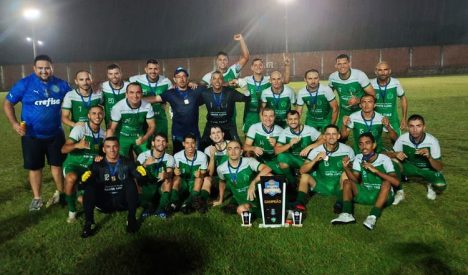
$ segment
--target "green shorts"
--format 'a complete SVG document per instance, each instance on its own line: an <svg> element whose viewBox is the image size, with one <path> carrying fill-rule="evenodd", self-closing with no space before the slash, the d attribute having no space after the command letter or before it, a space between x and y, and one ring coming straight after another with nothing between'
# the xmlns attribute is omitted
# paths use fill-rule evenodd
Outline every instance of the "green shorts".
<svg viewBox="0 0 468 275"><path fill-rule="evenodd" d="M284 173L280 167L279 164L278 160L275 156L274 158L265 159L259 158L258 161L266 165L270 168L272 169L273 174L279 175L283 175Z"/></svg>
<svg viewBox="0 0 468 275"><path fill-rule="evenodd" d="M65 176L68 174L73 172L74 173L79 177L85 172L88 170L89 170L89 166L93 163L87 164L89 163L74 163L65 161L63 165L63 175Z"/></svg>
<svg viewBox="0 0 468 275"><path fill-rule="evenodd" d="M147 145L148 141L146 141L142 144L140 145L136 145L134 141L138 138L134 136L128 136L120 135L119 140L120 149L119 150L119 154L129 158L132 149L137 155L147 150Z"/></svg>
<svg viewBox="0 0 468 275"><path fill-rule="evenodd" d="M399 137L401 134L400 125L400 121L398 121L398 119L393 118L389 118L389 121L392 128L397 134Z"/></svg>
<svg viewBox="0 0 468 275"><path fill-rule="evenodd" d="M420 168L409 162L406 161L402 163L403 169L403 174L410 177L414 176L421 177L430 183L435 190L440 192L446 189L447 185L446 181L442 173L438 171L427 169Z"/></svg>
<svg viewBox="0 0 468 275"><path fill-rule="evenodd" d="M242 129L244 133L247 133L250 127L254 124L260 122L260 117L258 112L247 112L246 114L245 112L243 127Z"/></svg>
<svg viewBox="0 0 468 275"><path fill-rule="evenodd" d="M277 157L278 162L280 163L284 163L289 165L289 167L298 169L304 164L305 160L305 159L299 156L293 155L292 153L288 152L283 152L285 153L280 153Z"/></svg>
<svg viewBox="0 0 468 275"><path fill-rule="evenodd" d="M147 204L151 202L155 202L156 196L157 195L161 195L162 193L160 184L149 184L147 185L143 185L142 188L142 192L140 195L140 202L142 205Z"/></svg>
<svg viewBox="0 0 468 275"><path fill-rule="evenodd" d="M331 120L329 119L318 121L314 120L310 118L307 118L305 122L305 126L306 125L313 127L318 131L322 133L324 132L324 128L328 125L329 125Z"/></svg>
<svg viewBox="0 0 468 275"><path fill-rule="evenodd" d="M312 173L311 176L312 176L316 183L315 187L310 190L321 195L328 196L337 196L337 195L340 191L339 177L336 179L319 176L315 173Z"/></svg>
<svg viewBox="0 0 468 275"><path fill-rule="evenodd" d="M154 133L164 133L167 137L168 135L168 124L167 117L165 116L163 117L161 117L155 118L156 128Z"/></svg>
<svg viewBox="0 0 468 275"><path fill-rule="evenodd" d="M374 205L377 199L380 192L380 190L371 190L366 188L359 184L356 184L357 190L358 190L358 194L354 197L353 201L360 204L369 205ZM387 206L392 204L394 199L394 194L392 190L391 189L388 195L387 200L385 205Z"/></svg>

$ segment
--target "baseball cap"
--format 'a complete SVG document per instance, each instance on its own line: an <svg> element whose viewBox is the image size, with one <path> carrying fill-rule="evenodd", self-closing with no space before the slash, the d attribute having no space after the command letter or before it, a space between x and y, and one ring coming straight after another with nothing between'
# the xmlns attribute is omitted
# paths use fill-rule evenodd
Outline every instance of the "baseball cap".
<svg viewBox="0 0 468 275"><path fill-rule="evenodd" d="M187 71L187 69L186 71L183 67L179 66L180 67L177 67L174 73L174 76L181 72L184 72L188 78L189 75Z"/></svg>

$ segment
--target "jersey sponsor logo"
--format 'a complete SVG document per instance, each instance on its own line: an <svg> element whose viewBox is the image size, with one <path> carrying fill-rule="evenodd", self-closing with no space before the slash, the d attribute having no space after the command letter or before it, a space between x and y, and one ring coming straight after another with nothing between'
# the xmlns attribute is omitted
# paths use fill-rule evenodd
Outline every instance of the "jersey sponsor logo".
<svg viewBox="0 0 468 275"><path fill-rule="evenodd" d="M269 194L267 195L273 196L281 193L280 184L279 182L272 179L265 183L264 190L263 189L264 194Z"/></svg>
<svg viewBox="0 0 468 275"><path fill-rule="evenodd" d="M48 107L52 105L59 105L61 104L61 100L59 99L49 98L46 100L39 100L34 102L34 105L39 106L43 106Z"/></svg>

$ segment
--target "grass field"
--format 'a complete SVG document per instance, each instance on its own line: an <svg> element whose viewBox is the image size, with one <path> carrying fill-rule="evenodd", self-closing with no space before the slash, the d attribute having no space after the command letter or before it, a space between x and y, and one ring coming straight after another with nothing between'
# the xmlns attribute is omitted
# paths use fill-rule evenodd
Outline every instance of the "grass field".
<svg viewBox="0 0 468 275"><path fill-rule="evenodd" d="M366 231L361 223L371 208L357 205L355 213L357 224L345 226L332 226L329 221L336 216L332 212L333 198L314 196L308 204L308 216L303 228L259 229L257 220L252 228L240 228L240 217L226 215L214 208L204 215L196 214L185 216L178 214L169 220L161 220L153 217L146 220L136 235L126 235L125 228L126 215L122 213L107 215L97 214L97 221L101 228L97 235L85 240L80 238L83 220L71 225L65 222L67 210L57 206L32 214L28 212L31 194L26 171L22 169L20 141L7 122L4 115L0 116L1 155L0 166L0 274L39 274L50 273L117 274L168 273L254 274L339 274L468 274L467 212L468 202L465 192L468 188L468 161L466 157L468 150L468 76L446 76L442 77L413 78L401 79L409 101L409 114L418 113L426 117L428 125L427 130L439 139L445 166L444 173L448 182L448 190L434 201L427 200L424 185L411 182L405 185L406 199L399 205L385 210L374 231ZM53 193L54 188L50 174L45 174L43 196L47 198ZM292 87L299 88L303 83L293 83Z"/></svg>

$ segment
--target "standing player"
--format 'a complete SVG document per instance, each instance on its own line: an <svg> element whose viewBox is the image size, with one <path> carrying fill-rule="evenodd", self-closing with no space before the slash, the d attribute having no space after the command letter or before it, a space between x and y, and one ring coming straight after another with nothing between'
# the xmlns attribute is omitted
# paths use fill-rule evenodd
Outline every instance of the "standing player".
<svg viewBox="0 0 468 275"><path fill-rule="evenodd" d="M406 127L407 112L408 106L406 97L403 89L398 79L391 77L391 70L390 66L387 62L384 61L377 63L375 73L377 78L371 80L371 84L376 92L376 111L389 119L390 124L396 132L398 136L401 134L400 129L405 129ZM401 99L400 100L402 115L401 122L398 117L397 104L397 98Z"/></svg>
<svg viewBox="0 0 468 275"><path fill-rule="evenodd" d="M319 72L313 68L305 72L304 79L306 86L299 91L297 97L297 110L302 116L303 112L303 106L307 105L307 114L305 124L314 128L321 132L323 132L325 126L336 123L338 112L338 105L333 92L330 87L321 85L320 84Z"/></svg>
<svg viewBox="0 0 468 275"><path fill-rule="evenodd" d="M296 184L295 172L290 169L299 169L304 164L305 158L310 151L324 142L320 133L313 127L301 124L299 112L295 110L290 110L287 114L287 121L288 127L283 130L280 135L274 149L280 167L283 171L288 179L288 183L292 184Z"/></svg>
<svg viewBox="0 0 468 275"><path fill-rule="evenodd" d="M75 79L75 83L78 88L70 91L65 96L62 106L62 123L71 127L75 127L77 123L85 123L88 119L88 112L91 106L95 106L102 103L102 94L100 91L96 92L93 91L92 86L93 83L91 74L88 71L82 70L76 73Z"/></svg>
<svg viewBox="0 0 468 275"><path fill-rule="evenodd" d="M104 141L103 147L104 159L98 162L94 162L89 170L82 175L81 180L84 185L84 190L83 202L85 214L85 222L81 237L86 238L92 236L95 232L94 208L98 207L103 212L108 213L116 211L124 211L128 210L126 231L129 233L135 233L138 229L138 224L136 218L136 211L138 203L138 193L135 181L143 179L146 175L146 170L141 166L136 166L134 162L126 158L119 155L119 145L117 137L107 137Z"/></svg>
<svg viewBox="0 0 468 275"><path fill-rule="evenodd" d="M112 64L107 67L107 75L108 81L102 83L101 88L103 97L103 101L105 109L105 118L106 128L110 128L111 116L111 110L114 105L121 100L125 98L125 92L129 82L123 81L122 76L121 68L116 64Z"/></svg>
<svg viewBox="0 0 468 275"><path fill-rule="evenodd" d="M274 110L275 114L275 124L279 125L279 126L284 128L286 125L286 114L296 103L296 96L293 90L288 86L283 83L283 79L281 73L278 71L273 71L270 76L271 87L263 91L261 97L262 104L262 108L268 107Z"/></svg>
<svg viewBox="0 0 468 275"><path fill-rule="evenodd" d="M174 179L171 195L171 207L173 212L182 200L181 212L186 213L191 212L192 207L201 212L206 212L207 201L209 197L211 186L203 186L203 180L208 166L207 157L203 152L196 150L196 137L192 134L187 134L184 138L183 143L184 149L174 155L175 162Z"/></svg>
<svg viewBox="0 0 468 275"><path fill-rule="evenodd" d="M70 90L68 83L53 76L52 59L46 55L35 56L33 69L34 73L22 79L15 84L5 98L3 107L8 120L12 127L21 138L24 166L28 171L29 180L33 194L33 199L28 210L33 211L40 210L43 204L41 196L42 179L44 164L44 159L46 155L51 169L51 173L55 183L57 190L50 202L50 204L59 202L59 195L63 197L63 186L62 165L64 157L61 153L60 150L65 141L63 130L61 124L61 105L66 93ZM14 107L18 102L22 102L21 113L21 123L17 120Z"/></svg>
<svg viewBox="0 0 468 275"><path fill-rule="evenodd" d="M374 228L376 221L381 215L383 208L390 205L393 201L394 197L392 186L398 186L400 183L396 175L391 159L385 155L376 153L375 151L376 145L375 139L371 133L366 132L359 136L359 146L361 153L357 155L352 164L352 171L349 167L350 159L346 157L343 160L343 166L348 179L343 181L343 212L335 219L330 222L333 224L341 224L354 223L355 219L352 213L352 202L368 205L373 205L369 215L365 220L363 224L367 229L371 230Z"/></svg>
<svg viewBox="0 0 468 275"><path fill-rule="evenodd" d="M69 137L61 150L63 154L68 154L63 166L63 173L65 177L65 193L69 211L67 221L68 223L72 223L76 221L76 183L83 173L89 169L95 158L101 151L103 141L105 138L105 132L101 128L101 124L104 118L104 111L102 106L98 105L90 108L88 112L88 122L82 126L82 124L78 125L71 130Z"/></svg>
<svg viewBox="0 0 468 275"><path fill-rule="evenodd" d="M336 59L336 63L335 68L338 70L329 76L329 86L334 90L336 90L339 98L340 109L337 123L338 127L341 127L343 118L345 116L349 116L351 113L359 110L360 99L365 93L375 97L375 92L368 78L365 73L357 69L351 69L351 64L349 56L345 54L339 54Z"/></svg>
<svg viewBox="0 0 468 275"><path fill-rule="evenodd" d="M126 99L121 100L112 108L111 115L111 124L105 136L115 136L117 127L120 123L121 130L119 134L120 154L127 157L130 156L132 150L137 155L146 150L148 139L154 134L155 125L153 109L149 103L142 99L142 92L140 84L136 83L130 83L126 89ZM148 125L146 133L144 131L144 124Z"/></svg>
<svg viewBox="0 0 468 275"><path fill-rule="evenodd" d="M315 192L321 195L330 196L337 196L338 201L341 201L341 185L346 176L343 169L342 159L347 156L351 162L354 160L355 155L351 147L339 142L340 136L339 129L336 125L330 124L324 128L325 144L315 148L308 154L306 163L300 169L301 176L298 191L297 199L295 204L298 211L305 211L306 197L309 191ZM337 207L341 208L342 203L338 202ZM340 211L338 208L336 211Z"/></svg>
<svg viewBox="0 0 468 275"><path fill-rule="evenodd" d="M228 160L224 162L217 168L217 172L220 178L220 185L226 185L231 191L232 189L234 199L238 202L237 212L240 216L245 211L256 213L260 212L259 202L256 196L256 188L261 176L267 176L271 175L271 170L267 165L259 163L256 159L248 157L242 157L242 151L240 143L236 141L230 141L227 146ZM220 196L221 204L223 198Z"/></svg>
<svg viewBox="0 0 468 275"><path fill-rule="evenodd" d="M237 78L240 72L247 63L250 57L249 51L246 44L242 34L237 34L233 38L235 41L239 41L241 50L241 55L238 62L228 67L229 61L227 53L223 52L219 52L216 56L216 69L210 72L205 74L202 79L202 83L206 86L210 87L211 83L212 75L215 71L219 71L223 74L223 78L225 82L225 85L234 79Z"/></svg>
<svg viewBox="0 0 468 275"><path fill-rule="evenodd" d="M233 84L238 84L241 88L245 88L249 91L251 96L250 101L246 102L244 109L243 126L243 132L246 134L251 125L260 122L260 118L259 114L261 105L261 95L262 91L267 89L271 87L270 76L264 74L264 64L262 58L256 58L252 61L251 70L254 74L249 76L242 78L244 79L233 80ZM290 73L290 60L284 55L284 65L285 69L284 82L285 84L289 83Z"/></svg>
<svg viewBox="0 0 468 275"><path fill-rule="evenodd" d="M144 152L138 156L137 161L146 169L148 176L148 183L142 186L141 202L146 209L143 213L144 217L154 214L162 218L166 217L165 210L169 207L170 201L170 194L172 187L173 170L175 163L173 156L166 153L167 145L167 137L162 133L156 133L152 142L152 149ZM156 197L159 194L159 201L157 209L155 209Z"/></svg>
<svg viewBox="0 0 468 275"><path fill-rule="evenodd" d="M156 95L160 95L167 91L168 89L172 88L172 84L170 80L164 76L160 74L160 66L157 60L153 59L150 59L146 61L145 74L140 75L136 75L129 78L129 82L135 82L139 83L142 88L143 95L144 99L152 104L156 125L155 131L161 133L168 135L168 125L166 112L166 108L164 103L156 102L153 100Z"/></svg>
<svg viewBox="0 0 468 275"><path fill-rule="evenodd" d="M272 169L275 174L284 174L279 166L277 158L276 159L274 148L283 129L280 127L274 124L275 120L275 112L270 108L266 107L261 110L261 122L252 125L247 133L244 146L244 150L248 156L256 157L260 162L264 163Z"/></svg>
<svg viewBox="0 0 468 275"><path fill-rule="evenodd" d="M223 87L223 77L221 72L215 71L211 76L211 87L201 93L201 100L207 109L206 124L204 132L202 137L201 148L207 147L211 142L209 138L211 126L216 125L221 127L226 135L226 138L230 140L236 140L240 141L240 137L238 136L236 124L234 123L233 119L235 112L235 106L236 102L246 102L250 100L250 95L248 90L245 95L229 88Z"/></svg>
<svg viewBox="0 0 468 275"><path fill-rule="evenodd" d="M393 148L394 152L387 152L390 157L398 159L402 167L402 174L409 176L421 177L428 182L427 189L427 198L435 201L437 193L441 193L447 186L446 180L441 172L443 168L440 146L438 140L432 135L425 132L425 120L421 115L413 114L408 120L409 133L402 134L395 143ZM403 190L399 190L397 193L398 200L402 200L404 196Z"/></svg>
<svg viewBox="0 0 468 275"><path fill-rule="evenodd" d="M370 95L362 95L360 106L363 110L352 113L350 116L345 116L343 119L343 124L341 128L341 137L346 140L352 129L354 140L354 148L355 152L359 152L359 136L363 133L370 132L374 137L377 142L376 152L381 152L383 148L382 145L382 131L388 132L392 141L396 140L398 136L392 127L390 126L388 118L381 115L381 114L374 111L375 103L375 98Z"/></svg>

